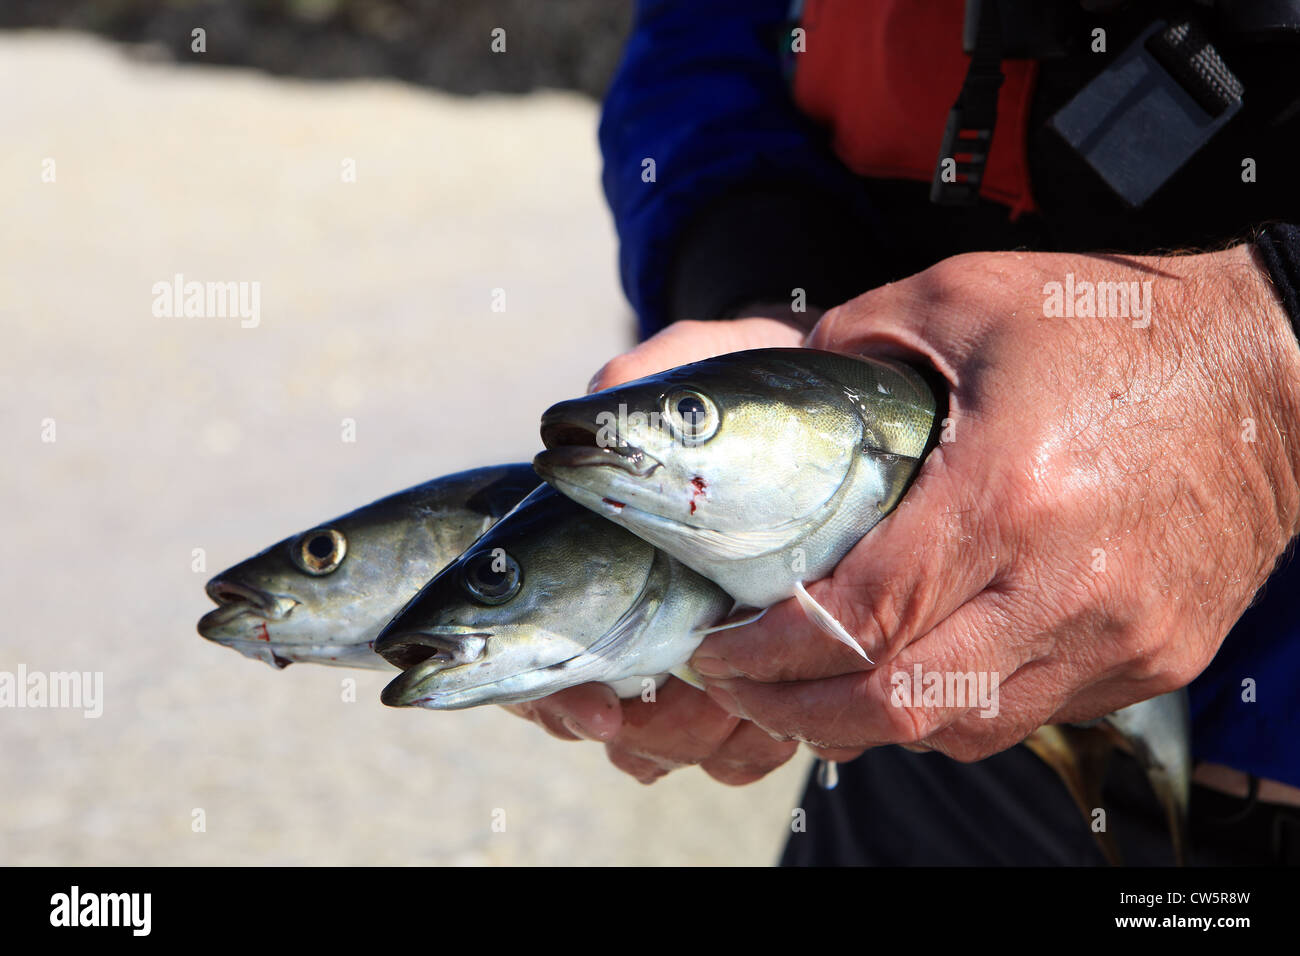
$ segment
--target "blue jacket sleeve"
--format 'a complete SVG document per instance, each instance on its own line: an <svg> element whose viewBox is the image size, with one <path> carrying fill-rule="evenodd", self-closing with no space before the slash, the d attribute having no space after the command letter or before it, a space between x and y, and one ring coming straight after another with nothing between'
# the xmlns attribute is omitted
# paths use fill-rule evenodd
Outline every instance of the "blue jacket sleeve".
<svg viewBox="0 0 1300 956"><path fill-rule="evenodd" d="M603 186L619 233L621 282L647 336L681 315L682 308L714 313L768 296L788 301L794 285L816 284L813 272L826 269L828 251L817 248L824 221L871 215L860 188L794 105L783 74L781 42L790 43L790 0L641 0L627 47L605 102L599 136L604 159ZM708 217L724 225L706 230L706 253L683 271L681 254L693 231ZM688 288L684 306L674 290L674 281ZM704 215L720 202L730 204L724 214ZM712 298L699 299L706 286Z"/></svg>

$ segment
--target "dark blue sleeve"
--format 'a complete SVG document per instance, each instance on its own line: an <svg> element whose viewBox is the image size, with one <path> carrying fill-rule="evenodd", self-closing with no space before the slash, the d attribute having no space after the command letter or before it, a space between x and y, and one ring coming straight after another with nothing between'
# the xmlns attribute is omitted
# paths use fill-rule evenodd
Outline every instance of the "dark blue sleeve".
<svg viewBox="0 0 1300 956"><path fill-rule="evenodd" d="M1294 690L1300 683L1300 558L1289 548L1265 585L1225 639L1212 663L1190 685L1193 726L1193 750L1195 759L1221 763L1253 775L1300 786L1300 748L1294 742L1295 727L1300 726L1300 697ZM1278 297L1300 335L1300 227L1282 222L1260 228L1254 240Z"/></svg>
<svg viewBox="0 0 1300 956"><path fill-rule="evenodd" d="M1273 281L1275 290L1296 331L1300 336L1300 226L1288 223L1275 223L1262 228L1256 239L1256 246Z"/></svg>
<svg viewBox="0 0 1300 956"><path fill-rule="evenodd" d="M806 275L818 258L815 241L818 225L810 210L819 204L819 216L831 207L841 219L854 213L854 179L828 150L794 104L783 73L780 44L791 28L789 0L641 0L624 56L605 101L599 136L604 159L603 186L619 233L621 277L625 293L640 318L642 334L650 334L675 318L671 287L685 237L707 209L725 197L762 196L764 235L753 234L758 209L746 200L725 214L736 226L707 240L712 248L740 245L712 266L722 273L686 284L713 285L732 297L745 295L744 284L766 283L748 294L790 296L784 273ZM655 182L643 180L644 160L654 160ZM797 260L807 264L803 271L792 266L773 275L773 266ZM722 298L700 308L723 309Z"/></svg>

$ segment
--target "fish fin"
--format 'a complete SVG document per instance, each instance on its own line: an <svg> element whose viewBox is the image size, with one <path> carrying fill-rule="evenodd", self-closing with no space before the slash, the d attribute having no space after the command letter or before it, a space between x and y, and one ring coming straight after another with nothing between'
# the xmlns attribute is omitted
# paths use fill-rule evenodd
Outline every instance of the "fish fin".
<svg viewBox="0 0 1300 956"><path fill-rule="evenodd" d="M1146 767L1147 780L1158 799L1164 811L1169 829L1176 866L1183 866L1187 864L1188 843L1187 798L1186 789L1182 787L1165 771Z"/></svg>
<svg viewBox="0 0 1300 956"><path fill-rule="evenodd" d="M692 634L701 638L709 634L747 625L755 622L764 616L768 609L758 609L752 614L740 619L702 628L695 629ZM671 670L671 674L691 686L702 691L706 689L702 677L686 662Z"/></svg>
<svg viewBox="0 0 1300 956"><path fill-rule="evenodd" d="M620 699L626 699L639 697L644 693L646 680L651 680L656 689L660 688L667 679L667 674L636 676L605 683L611 688Z"/></svg>
<svg viewBox="0 0 1300 956"><path fill-rule="evenodd" d="M816 773L817 781L821 789L828 791L833 790L838 786L839 781L838 766L836 762L822 759L817 761Z"/></svg>
<svg viewBox="0 0 1300 956"><path fill-rule="evenodd" d="M672 675L695 689L702 691L706 689L701 676L687 663L683 663L669 671Z"/></svg>
<svg viewBox="0 0 1300 956"><path fill-rule="evenodd" d="M635 640L644 628L660 610L668 594L668 575L665 571L666 562L673 560L661 552L656 552L652 560L652 566L641 592L630 606L611 627L608 631L586 649L583 656L596 661L608 659L630 640Z"/></svg>
<svg viewBox="0 0 1300 956"><path fill-rule="evenodd" d="M1094 810L1102 807L1102 787L1113 746L1105 734L1095 730L1062 725L1046 725L1035 731L1022 743L1053 770L1064 784L1071 798L1081 812L1100 850L1110 866L1124 865L1112 833L1108 830L1098 831L1092 828Z"/></svg>
<svg viewBox="0 0 1300 956"><path fill-rule="evenodd" d="M767 613L767 608L755 610L752 615L736 620L732 620L708 627L697 629L691 633L702 636L755 623Z"/></svg>
<svg viewBox="0 0 1300 956"><path fill-rule="evenodd" d="M874 663L863 649L833 615L818 603L808 592L800 580L794 584L796 598L807 616L820 628L834 638L853 650L869 663L874 665Z"/></svg>
<svg viewBox="0 0 1300 956"><path fill-rule="evenodd" d="M1189 846L1188 815L1190 793L1191 735L1188 698L1186 690L1179 690L1134 704L1101 718L1100 727L1117 747L1133 755L1141 767L1166 816L1176 865L1186 865Z"/></svg>

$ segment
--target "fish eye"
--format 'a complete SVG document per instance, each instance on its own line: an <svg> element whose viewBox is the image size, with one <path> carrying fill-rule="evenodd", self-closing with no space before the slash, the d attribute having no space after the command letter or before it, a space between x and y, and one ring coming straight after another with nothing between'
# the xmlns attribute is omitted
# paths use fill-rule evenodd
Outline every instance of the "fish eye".
<svg viewBox="0 0 1300 956"><path fill-rule="evenodd" d="M291 558L298 568L308 574L315 576L323 576L336 570L343 560L347 551L346 537L337 530L326 528L319 528L304 532L291 546Z"/></svg>
<svg viewBox="0 0 1300 956"><path fill-rule="evenodd" d="M495 548L490 551L485 551L473 556L465 563L462 573L462 584L471 598L478 602L491 605L503 604L515 596L522 585L522 574L516 561L502 549Z"/></svg>
<svg viewBox="0 0 1300 956"><path fill-rule="evenodd" d="M709 440L716 432L720 423L720 417L714 404L705 394L689 389L680 389L668 393L663 400L664 414L674 433L685 442L695 444Z"/></svg>

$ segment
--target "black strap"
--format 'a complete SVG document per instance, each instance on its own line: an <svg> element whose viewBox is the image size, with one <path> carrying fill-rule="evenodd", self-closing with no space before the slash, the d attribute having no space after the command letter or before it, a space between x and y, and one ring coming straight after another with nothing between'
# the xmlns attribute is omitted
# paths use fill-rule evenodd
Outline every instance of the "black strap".
<svg viewBox="0 0 1300 956"><path fill-rule="evenodd" d="M1268 225L1259 231L1255 238L1255 245L1273 281L1273 286L1300 338L1300 225L1278 223Z"/></svg>
<svg viewBox="0 0 1300 956"><path fill-rule="evenodd" d="M1270 38L1300 38L1300 0L1216 0L1216 12L1232 32L1247 37Z"/></svg>
<svg viewBox="0 0 1300 956"><path fill-rule="evenodd" d="M1170 73L1210 116L1218 117L1233 104L1241 100L1244 89L1242 84L1229 68L1202 29L1191 20L1181 20L1154 34L1147 40L1146 47L1160 64Z"/></svg>
<svg viewBox="0 0 1300 956"><path fill-rule="evenodd" d="M1207 822L1216 825L1229 826L1241 823L1253 813L1259 802L1258 796L1259 792L1259 780L1254 774L1248 774L1248 791L1241 808L1235 812L1226 816L1217 818L1207 816Z"/></svg>
<svg viewBox="0 0 1300 956"><path fill-rule="evenodd" d="M932 182L930 198L933 203L944 205L972 205L977 201L996 121L998 95L1003 79L1002 68L1001 18L998 0L967 0L967 16L976 16L978 24L975 47L968 72L958 97L949 114ZM952 181L945 181L945 173L950 169L955 176ZM964 161L957 156L968 156Z"/></svg>

